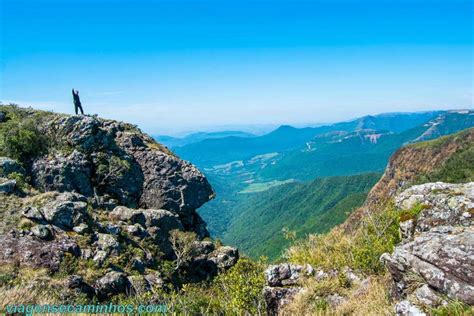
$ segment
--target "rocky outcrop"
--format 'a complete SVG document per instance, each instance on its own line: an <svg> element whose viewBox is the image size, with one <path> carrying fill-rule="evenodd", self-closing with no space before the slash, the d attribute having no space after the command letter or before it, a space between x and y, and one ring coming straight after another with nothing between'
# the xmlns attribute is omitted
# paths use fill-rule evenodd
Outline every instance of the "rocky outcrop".
<svg viewBox="0 0 474 316"><path fill-rule="evenodd" d="M179 159L147 135L140 132L137 128L125 123L104 120L93 116L58 116L42 125L42 130L64 148L71 148L72 152L68 155L61 152L50 153L46 156L36 159L33 165L34 185L44 191L75 191L86 196L109 196L123 206L164 209L178 214L187 229L195 229L201 235L207 235L207 231L203 230L201 221L195 210L213 197L213 191L203 174L189 163Z"/></svg>
<svg viewBox="0 0 474 316"><path fill-rule="evenodd" d="M414 186L404 191L395 198L396 206L411 217L401 217L405 222L410 221L411 225L400 225L405 228L403 242L394 249L393 253L383 255L381 259L386 263L400 294L406 301L399 303L397 309L401 315L407 314L403 310L419 308L435 307L445 303L444 296L472 305L474 304L474 228L473 224L474 208L474 183L460 184L450 184L438 182ZM413 211L417 209L422 211L418 214Z"/></svg>
<svg viewBox="0 0 474 316"><path fill-rule="evenodd" d="M178 287L183 283L209 280L220 272L232 267L240 257L238 251L231 247L216 247L212 241L202 241L208 234L205 223L195 210L213 197L214 192L203 174L191 164L178 158L136 127L126 123L102 119L95 116L72 116L14 108L22 113L22 118L34 120L36 128L47 138L47 153L41 152L40 156L32 157L20 163L10 158L0 157L0 191L10 204L1 206L2 215L8 216L6 233L0 235L0 264L20 268L45 268L50 274L72 274L63 284L69 291L86 294L90 299L107 300L118 294L136 294L161 288ZM194 237L191 242L193 250L185 265L171 272L166 270L167 262L177 259L177 248L170 243L170 233L174 230L183 231ZM28 182L24 195L11 195L17 186L15 177Z"/></svg>

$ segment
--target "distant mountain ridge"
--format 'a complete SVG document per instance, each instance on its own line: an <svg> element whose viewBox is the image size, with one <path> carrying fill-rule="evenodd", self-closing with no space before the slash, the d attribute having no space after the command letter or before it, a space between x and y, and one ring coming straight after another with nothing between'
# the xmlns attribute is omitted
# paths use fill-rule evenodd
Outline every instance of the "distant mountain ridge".
<svg viewBox="0 0 474 316"><path fill-rule="evenodd" d="M170 148L176 147L183 146L201 141L207 139L223 138L228 137L254 137L255 135L246 132L238 131L222 131L218 132L199 132L190 134L183 137L176 137L164 135L155 136L154 138L158 141L162 143L166 146Z"/></svg>
<svg viewBox="0 0 474 316"><path fill-rule="evenodd" d="M301 147L318 135L334 131L341 131L350 132L364 130L384 130L394 132L401 132L422 124L445 112L446 111L431 111L429 112L401 113L389 113L372 116L366 116L350 121L315 127L297 128L288 125L284 125L269 133L264 135L250 138L236 137L226 137L215 139L205 139L199 142L194 143L175 148L171 147L176 153L185 159L191 159L194 163L200 167L208 167L219 164L223 164L237 160L246 160L260 154L285 151Z"/></svg>

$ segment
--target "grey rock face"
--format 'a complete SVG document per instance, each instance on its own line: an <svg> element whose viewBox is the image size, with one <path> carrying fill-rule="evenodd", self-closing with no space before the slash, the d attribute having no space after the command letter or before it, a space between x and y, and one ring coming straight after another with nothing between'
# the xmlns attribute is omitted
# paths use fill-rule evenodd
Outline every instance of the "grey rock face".
<svg viewBox="0 0 474 316"><path fill-rule="evenodd" d="M442 298L432 289L427 285L426 284L416 289L413 294L415 298L416 301L423 306L436 307L440 305L444 302Z"/></svg>
<svg viewBox="0 0 474 316"><path fill-rule="evenodd" d="M59 194L55 199L55 200L48 203L40 209L40 211L45 219L47 221L51 224L67 230L69 230L83 222L86 217L87 205L85 197L81 195L67 192Z"/></svg>
<svg viewBox="0 0 474 316"><path fill-rule="evenodd" d="M33 164L32 168L33 182L35 187L43 191L77 192L87 196L93 196L93 190L91 182L91 170L92 166L87 160L85 155L75 150L67 156L58 153L55 157L46 156L36 160Z"/></svg>
<svg viewBox="0 0 474 316"><path fill-rule="evenodd" d="M28 206L22 209L22 216L23 216L29 219L37 222L41 222L45 221L43 214L40 212L38 208L30 206Z"/></svg>
<svg viewBox="0 0 474 316"><path fill-rule="evenodd" d="M215 194L203 174L191 164L176 157L148 136L142 133L136 128L124 123L104 120L93 116L59 116L41 128L46 133L63 145L72 147L76 150L67 157L59 154L54 157L43 157L34 162L35 185L42 190L75 191L89 197L95 193L99 195L95 200L108 202L102 196L109 196L126 206L150 209L165 209L179 215L180 220L186 230L193 230L201 237L208 236L206 226L195 210L211 199Z"/></svg>
<svg viewBox="0 0 474 316"><path fill-rule="evenodd" d="M417 303L421 306L436 306L441 304L440 293L469 304L474 304L474 229L472 216L474 209L474 183L460 184L450 184L438 182L414 186L404 191L396 197L396 206L407 211L417 205L423 205L423 209L419 215L408 224L401 223L401 228L404 241L394 249L393 254L385 254L380 258L387 266L402 296L408 296L406 301L397 304L397 312L401 315L416 315L414 307ZM413 290L413 276L425 282Z"/></svg>
<svg viewBox="0 0 474 316"><path fill-rule="evenodd" d="M0 177L6 177L9 175L13 173L19 173L24 175L25 171L23 167L15 160L5 157L0 157Z"/></svg>
<svg viewBox="0 0 474 316"><path fill-rule="evenodd" d="M2 123L6 121L6 115L5 113L0 111L0 123Z"/></svg>
<svg viewBox="0 0 474 316"><path fill-rule="evenodd" d="M302 277L307 276L313 276L315 271L309 264L304 266L287 263L282 263L277 265L271 265L265 270L264 274L267 286L263 289L263 296L267 306L267 315L279 315L284 307L292 301L297 294L304 290L298 285Z"/></svg>
<svg viewBox="0 0 474 316"><path fill-rule="evenodd" d="M473 216L470 212L474 209L474 183L460 184L451 184L438 182L436 183L428 183L411 187L400 194L396 198L396 204L400 209L409 210L417 204L425 205L425 208L417 219L416 228L417 232L427 231L433 227L440 226L451 226L455 225L468 226L472 224Z"/></svg>
<svg viewBox="0 0 474 316"><path fill-rule="evenodd" d="M415 274L419 276L430 286L454 299L458 299L469 304L474 304L474 229L456 227L448 233L429 232L416 237L413 241L397 247L391 255L384 255L382 259L385 261L394 279L398 284L403 292L410 284L410 274Z"/></svg>
<svg viewBox="0 0 474 316"><path fill-rule="evenodd" d="M185 230L177 215L165 210L145 209L131 209L123 206L119 206L109 213L109 219L113 222L115 222L126 231L130 232L139 239L149 236L153 237L155 241L166 256L172 256L173 252L169 240L169 232L174 229Z"/></svg>

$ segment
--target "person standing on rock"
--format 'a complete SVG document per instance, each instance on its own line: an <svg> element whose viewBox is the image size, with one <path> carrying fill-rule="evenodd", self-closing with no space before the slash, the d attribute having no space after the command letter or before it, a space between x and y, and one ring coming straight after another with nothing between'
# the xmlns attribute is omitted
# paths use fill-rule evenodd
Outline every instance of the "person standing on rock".
<svg viewBox="0 0 474 316"><path fill-rule="evenodd" d="M75 110L76 116L78 113L78 109L80 109L82 115L84 115L84 112L81 103L79 95L79 91L75 90L74 91L74 87L72 90L74 106L75 106Z"/></svg>

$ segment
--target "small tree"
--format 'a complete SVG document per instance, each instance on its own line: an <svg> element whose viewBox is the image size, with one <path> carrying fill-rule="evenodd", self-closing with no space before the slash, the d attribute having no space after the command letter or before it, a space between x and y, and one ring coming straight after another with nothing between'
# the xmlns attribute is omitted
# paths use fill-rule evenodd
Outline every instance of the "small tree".
<svg viewBox="0 0 474 316"><path fill-rule="evenodd" d="M178 270L181 266L187 262L192 258L193 248L194 243L196 240L196 234L192 232L186 232L175 229L170 231L170 235L169 240L176 257L175 266L175 270Z"/></svg>

